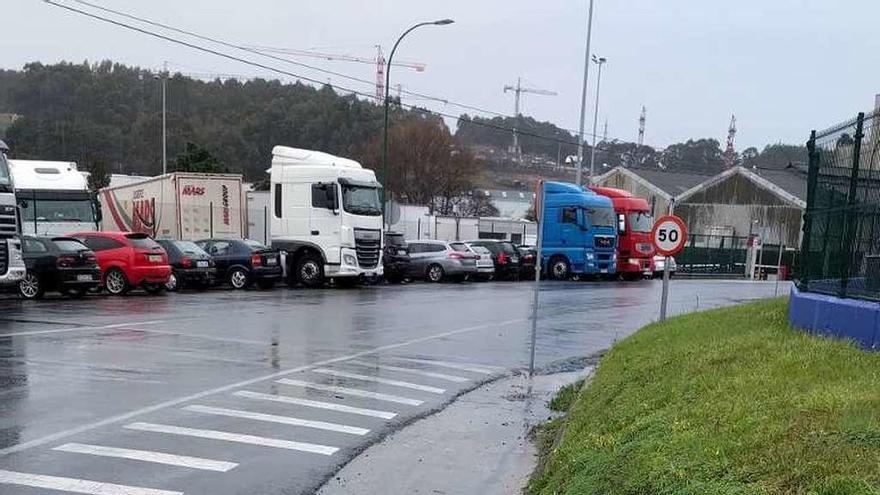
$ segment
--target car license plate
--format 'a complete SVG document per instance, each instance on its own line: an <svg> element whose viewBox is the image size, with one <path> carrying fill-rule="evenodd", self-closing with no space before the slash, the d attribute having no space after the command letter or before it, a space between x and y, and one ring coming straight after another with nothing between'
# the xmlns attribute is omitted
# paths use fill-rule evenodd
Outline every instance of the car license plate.
<svg viewBox="0 0 880 495"><path fill-rule="evenodd" d="M600 273L608 273L608 269L600 269Z"/></svg>
<svg viewBox="0 0 880 495"><path fill-rule="evenodd" d="M276 265L277 263L277 259L273 257L271 258L267 258L266 260L266 264L269 265Z"/></svg>
<svg viewBox="0 0 880 495"><path fill-rule="evenodd" d="M209 265L208 261L197 261L197 267L200 268L207 268Z"/></svg>
<svg viewBox="0 0 880 495"><path fill-rule="evenodd" d="M162 256L160 255L149 255L148 258L150 262L158 263L162 261Z"/></svg>
<svg viewBox="0 0 880 495"><path fill-rule="evenodd" d="M77 275L76 280L79 282L88 282L93 280L93 278L91 274L81 274Z"/></svg>
<svg viewBox="0 0 880 495"><path fill-rule="evenodd" d="M512 257L511 260L512 263L519 263L519 258L515 257Z"/></svg>
<svg viewBox="0 0 880 495"><path fill-rule="evenodd" d="M400 249L398 251L397 249L397 254L400 255L404 255L406 254L406 250Z"/></svg>

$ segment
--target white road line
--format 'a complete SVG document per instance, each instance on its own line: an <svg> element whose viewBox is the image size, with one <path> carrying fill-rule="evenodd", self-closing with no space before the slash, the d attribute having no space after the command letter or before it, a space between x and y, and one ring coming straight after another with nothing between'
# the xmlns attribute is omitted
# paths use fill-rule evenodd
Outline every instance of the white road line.
<svg viewBox="0 0 880 495"><path fill-rule="evenodd" d="M366 361L356 360L352 360L347 363L379 369L391 371L396 371L414 374L438 379L458 383L463 383L469 381L469 379L464 377L446 374L431 372L418 369L395 366L371 363Z"/></svg>
<svg viewBox="0 0 880 495"><path fill-rule="evenodd" d="M0 484L9 484L39 488L49 490L54 490L91 495L183 495L183 492L170 491L107 483L80 479L32 474L0 470Z"/></svg>
<svg viewBox="0 0 880 495"><path fill-rule="evenodd" d="M51 450L75 453L86 454L98 456L128 459L210 471L227 472L239 465L236 463L186 456L150 451L145 451L77 443L69 443L56 447Z"/></svg>
<svg viewBox="0 0 880 495"><path fill-rule="evenodd" d="M281 379L276 382L287 385L297 386L338 393L358 397L368 398L402 404L416 406L422 405L424 401L420 400L362 390L324 384L291 379Z"/></svg>
<svg viewBox="0 0 880 495"><path fill-rule="evenodd" d="M397 414L392 412L361 408L338 404L311 400L279 395L274 395L248 391L237 391L232 394L235 396L254 399L271 401L340 412L360 415L379 418L388 420L394 418Z"/></svg>
<svg viewBox="0 0 880 495"><path fill-rule="evenodd" d="M442 367L483 374L492 374L502 369L500 368L481 365L477 365L447 361L438 361L427 359L421 359L398 357L392 358L401 361L432 365Z"/></svg>
<svg viewBox="0 0 880 495"><path fill-rule="evenodd" d="M260 421L312 428L356 435L366 435L370 430L365 428L355 427L328 422L307 420L293 417L267 414L249 411L229 409L198 405L190 405L182 409L193 412L248 419Z"/></svg>
<svg viewBox="0 0 880 495"><path fill-rule="evenodd" d="M382 378L378 377L340 371L324 368L315 368L312 372L343 378L353 379L389 385L437 394L441 394L445 393L445 389L417 384L409 382Z"/></svg>
<svg viewBox="0 0 880 495"><path fill-rule="evenodd" d="M190 395L179 397L97 421L54 433L28 441L0 449L0 457L51 443L78 434L121 422L214 395L224 393L258 383L309 370L315 368L375 354L416 344L449 337L474 331L526 322L531 321L526 318L520 318L475 325L430 335L324 360L306 365L296 367L198 392Z"/></svg>
<svg viewBox="0 0 880 495"><path fill-rule="evenodd" d="M154 325L163 323L167 320L155 320L151 321L113 324L101 326L88 326L49 330L30 331L0 334L0 338L49 334L64 333L80 331L89 331L110 329L119 328L124 328L143 325Z"/></svg>
<svg viewBox="0 0 880 495"><path fill-rule="evenodd" d="M271 447L314 453L328 456L333 454L340 449L329 446L248 435L239 434L222 431L198 429L150 423L137 422L126 425L123 428L134 430L187 436L224 441Z"/></svg>

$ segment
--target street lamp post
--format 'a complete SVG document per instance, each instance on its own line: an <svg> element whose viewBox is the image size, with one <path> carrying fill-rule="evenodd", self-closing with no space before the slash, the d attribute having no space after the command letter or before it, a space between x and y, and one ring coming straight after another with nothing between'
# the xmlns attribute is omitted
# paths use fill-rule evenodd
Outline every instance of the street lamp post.
<svg viewBox="0 0 880 495"><path fill-rule="evenodd" d="M162 158L162 171L163 175L167 173L167 137L166 114L167 113L166 106L166 97L167 75L168 77L167 68L168 65L166 61L164 64L162 78Z"/></svg>
<svg viewBox="0 0 880 495"><path fill-rule="evenodd" d="M576 183L580 186L582 182L583 164L583 152L584 132L586 105L591 48L591 36L594 0L590 0L589 4L588 23L587 27L583 84L582 89L578 139L577 148L577 160Z"/></svg>
<svg viewBox="0 0 880 495"><path fill-rule="evenodd" d="M437 21L423 22L414 25L405 31L396 41L389 55L386 65L386 75L384 101L383 151L382 170L382 203L386 206L386 192L389 187L388 164L388 137L389 115L389 101L390 73L394 54L398 46L405 36L414 30L420 27L430 25L435 25L439 26L451 24L455 21L448 19L442 19Z"/></svg>
<svg viewBox="0 0 880 495"><path fill-rule="evenodd" d="M598 65L598 70L594 113L593 132L593 144L591 152L589 183L592 184L595 170L595 160L597 140L597 127L598 119L599 101L602 67L608 60L604 57L598 57L595 55L592 56L592 61Z"/></svg>

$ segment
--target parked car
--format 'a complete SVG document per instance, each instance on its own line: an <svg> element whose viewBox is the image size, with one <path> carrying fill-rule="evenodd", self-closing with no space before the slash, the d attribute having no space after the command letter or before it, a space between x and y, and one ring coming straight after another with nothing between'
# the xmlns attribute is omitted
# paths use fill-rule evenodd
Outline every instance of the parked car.
<svg viewBox="0 0 880 495"><path fill-rule="evenodd" d="M429 282L436 283L446 280L462 281L477 274L477 263L478 256L469 252L461 252L456 250L447 241L423 240L408 241L411 262L408 275L413 278L423 278Z"/></svg>
<svg viewBox="0 0 880 495"><path fill-rule="evenodd" d="M515 245L506 241L487 239L468 241L465 243L470 246L482 246L489 250L492 254L495 270L495 278L503 280L515 280L519 278L521 267L520 254Z"/></svg>
<svg viewBox="0 0 880 495"><path fill-rule="evenodd" d="M269 289L282 279L283 272L279 251L271 249L256 241L235 239L205 239L195 243L213 258L216 269L218 282L227 282L235 289L244 289L255 283L262 289Z"/></svg>
<svg viewBox="0 0 880 495"><path fill-rule="evenodd" d="M193 287L201 289L205 289L214 283L216 276L216 270L214 261L209 254L192 241L178 240L157 240L167 253L172 272L166 285L166 289L170 291L177 291L187 287Z"/></svg>
<svg viewBox="0 0 880 495"><path fill-rule="evenodd" d="M78 298L83 296L90 290L100 286L101 274L94 252L76 239L65 237L46 237L22 236L23 256L27 271L24 278L19 283L19 294L26 299L40 299L47 291L57 291L65 295Z"/></svg>
<svg viewBox="0 0 880 495"><path fill-rule="evenodd" d="M149 293L159 293L163 291L171 273L166 252L162 247L146 234L130 232L82 232L69 235L84 244L95 253L102 275L102 285L111 295L122 295L139 286Z"/></svg>
<svg viewBox="0 0 880 495"><path fill-rule="evenodd" d="M405 279L408 274L411 261L410 259L409 248L402 233L390 232L386 232L382 258L384 277L389 283L400 283Z"/></svg>
<svg viewBox="0 0 880 495"><path fill-rule="evenodd" d="M494 276L495 272L494 262L492 258L492 253L484 247L475 245L469 246L463 242L454 242L449 245L458 252L467 252L477 256L476 265L476 272L475 279L483 281L491 280Z"/></svg>
<svg viewBox="0 0 880 495"><path fill-rule="evenodd" d="M526 280L534 280L535 274L537 254L537 249L533 246L521 245L516 247L520 254L520 278Z"/></svg>
<svg viewBox="0 0 880 495"><path fill-rule="evenodd" d="M667 257L662 255L657 254L653 257L654 269L653 274L653 278L662 278L666 263ZM668 257L670 262L670 278L673 277L677 270L677 264L674 257Z"/></svg>

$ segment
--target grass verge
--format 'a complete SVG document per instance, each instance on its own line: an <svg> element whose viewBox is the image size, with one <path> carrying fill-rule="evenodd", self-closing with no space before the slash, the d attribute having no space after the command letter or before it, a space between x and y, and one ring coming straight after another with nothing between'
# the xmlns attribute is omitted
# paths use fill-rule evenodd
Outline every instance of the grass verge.
<svg viewBox="0 0 880 495"><path fill-rule="evenodd" d="M786 319L786 300L779 299L693 314L650 325L616 345L602 360L590 384L578 394L565 420L543 431L538 444L547 450L527 490L530 494L633 494L880 494L880 354L863 352L848 343L818 338L791 330Z"/></svg>

